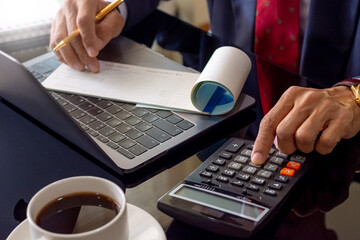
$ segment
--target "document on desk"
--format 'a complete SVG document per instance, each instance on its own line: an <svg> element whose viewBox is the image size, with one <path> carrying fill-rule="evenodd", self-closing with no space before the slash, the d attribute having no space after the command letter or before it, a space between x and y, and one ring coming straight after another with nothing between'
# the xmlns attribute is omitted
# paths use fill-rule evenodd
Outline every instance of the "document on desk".
<svg viewBox="0 0 360 240"><path fill-rule="evenodd" d="M251 62L248 56L239 49L231 47L223 47L216 50L204 69L202 73L195 73L160 69L130 65L112 62L100 61L101 67L99 73L92 73L88 71L80 72L75 70L64 64L60 65L42 84L46 89L66 92L81 95L121 101L172 110L215 115L223 114L230 111L234 106L244 84L251 67Z"/></svg>

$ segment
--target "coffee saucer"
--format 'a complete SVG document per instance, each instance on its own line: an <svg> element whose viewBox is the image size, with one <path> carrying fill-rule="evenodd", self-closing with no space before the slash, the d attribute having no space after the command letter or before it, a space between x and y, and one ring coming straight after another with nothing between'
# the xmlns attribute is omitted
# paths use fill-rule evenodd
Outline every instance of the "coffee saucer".
<svg viewBox="0 0 360 240"><path fill-rule="evenodd" d="M129 240L166 240L165 234L160 224L148 213L140 208L128 203L127 204L129 223ZM8 237L7 240L30 240L30 233L27 219L26 219L14 229Z"/></svg>

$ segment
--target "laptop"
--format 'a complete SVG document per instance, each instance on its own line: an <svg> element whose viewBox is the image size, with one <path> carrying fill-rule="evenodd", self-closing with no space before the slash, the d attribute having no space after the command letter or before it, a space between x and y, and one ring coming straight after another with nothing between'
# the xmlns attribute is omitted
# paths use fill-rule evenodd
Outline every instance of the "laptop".
<svg viewBox="0 0 360 240"><path fill-rule="evenodd" d="M153 162L166 158L167 154L176 150L186 150L187 146L193 144L200 138L214 130L228 119L254 106L255 100L249 96L242 93L233 111L223 116L207 116L138 107L132 104L51 91L44 88L41 84L60 64L53 53L48 53L30 60L22 64L4 53L0 52L0 100L19 110L68 143L72 144L91 157L122 175L133 173ZM184 71L194 71L166 58L147 47L124 37L120 36L115 45L111 47L109 55L104 48L102 59L109 60L109 56L118 56L110 60L128 64Z"/></svg>

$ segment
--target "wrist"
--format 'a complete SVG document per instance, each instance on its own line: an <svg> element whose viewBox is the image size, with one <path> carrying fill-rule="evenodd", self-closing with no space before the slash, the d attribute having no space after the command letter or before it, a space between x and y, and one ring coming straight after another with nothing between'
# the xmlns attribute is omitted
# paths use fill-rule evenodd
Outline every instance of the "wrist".
<svg viewBox="0 0 360 240"><path fill-rule="evenodd" d="M346 86L350 88L351 89L354 96L354 100L359 107L360 107L360 78L358 77L354 78L346 79L334 85L335 86Z"/></svg>

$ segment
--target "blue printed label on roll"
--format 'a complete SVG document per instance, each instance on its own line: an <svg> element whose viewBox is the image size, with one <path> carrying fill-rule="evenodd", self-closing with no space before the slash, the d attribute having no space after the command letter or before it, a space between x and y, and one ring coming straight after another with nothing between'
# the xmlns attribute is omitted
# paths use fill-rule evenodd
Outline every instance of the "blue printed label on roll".
<svg viewBox="0 0 360 240"><path fill-rule="evenodd" d="M234 98L230 92L223 86L219 84L212 82L203 82L195 88L194 96L193 94L192 100L195 107L201 111L209 113L212 115L217 115L226 113L232 109L234 105Z"/></svg>

